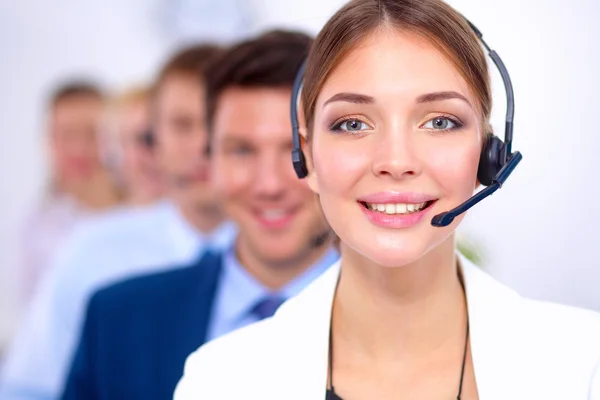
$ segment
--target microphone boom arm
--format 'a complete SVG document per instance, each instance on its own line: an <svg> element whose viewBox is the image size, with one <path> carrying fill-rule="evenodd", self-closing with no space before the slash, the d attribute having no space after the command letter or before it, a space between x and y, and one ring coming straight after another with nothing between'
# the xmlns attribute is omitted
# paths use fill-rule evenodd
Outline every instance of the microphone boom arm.
<svg viewBox="0 0 600 400"><path fill-rule="evenodd" d="M510 159L498 173L493 181L493 183L473 196L457 207L449 211L434 216L431 222L432 225L438 227L444 227L452 223L455 218L469 209L487 197L493 194L497 190L501 188L503 184L513 171L521 160L522 156L520 152L516 152L511 155Z"/></svg>

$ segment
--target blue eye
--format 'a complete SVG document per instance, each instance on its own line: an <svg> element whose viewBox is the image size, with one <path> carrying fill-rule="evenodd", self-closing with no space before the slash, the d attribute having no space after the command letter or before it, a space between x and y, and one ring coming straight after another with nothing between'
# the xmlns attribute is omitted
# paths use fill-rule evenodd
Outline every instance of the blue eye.
<svg viewBox="0 0 600 400"><path fill-rule="evenodd" d="M351 133L363 131L372 128L367 124L361 120L354 118L350 118L352 119L347 119L339 122L334 125L330 128L333 131L343 131Z"/></svg>
<svg viewBox="0 0 600 400"><path fill-rule="evenodd" d="M249 147L245 146L239 146L232 149L231 148L231 153L239 156L246 155L250 154L252 151Z"/></svg>
<svg viewBox="0 0 600 400"><path fill-rule="evenodd" d="M459 122L454 120L447 117L436 117L426 122L423 126L423 128L428 129L442 131L458 129L463 126Z"/></svg>

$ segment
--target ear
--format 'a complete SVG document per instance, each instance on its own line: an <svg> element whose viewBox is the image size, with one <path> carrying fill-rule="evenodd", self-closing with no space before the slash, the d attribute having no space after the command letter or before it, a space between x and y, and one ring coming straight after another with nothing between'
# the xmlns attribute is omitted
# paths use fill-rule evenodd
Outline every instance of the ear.
<svg viewBox="0 0 600 400"><path fill-rule="evenodd" d="M307 140L307 134L305 126L301 126L299 131L300 135L301 145L302 151L305 157L308 174L306 178L308 184L311 189L314 193L319 194L318 185L318 181L316 172L314 168L312 153L312 149Z"/></svg>

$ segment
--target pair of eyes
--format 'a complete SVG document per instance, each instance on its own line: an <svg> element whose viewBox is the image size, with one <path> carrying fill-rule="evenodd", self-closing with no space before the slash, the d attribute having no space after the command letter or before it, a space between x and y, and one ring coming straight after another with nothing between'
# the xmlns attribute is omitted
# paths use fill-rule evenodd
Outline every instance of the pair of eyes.
<svg viewBox="0 0 600 400"><path fill-rule="evenodd" d="M443 116L439 116L425 122L421 127L425 129L436 131L448 131L458 129L462 127L462 124L458 121L452 118ZM349 118L336 122L330 129L333 131L343 131L351 133L360 132L366 130L373 129L369 124L357 118Z"/></svg>

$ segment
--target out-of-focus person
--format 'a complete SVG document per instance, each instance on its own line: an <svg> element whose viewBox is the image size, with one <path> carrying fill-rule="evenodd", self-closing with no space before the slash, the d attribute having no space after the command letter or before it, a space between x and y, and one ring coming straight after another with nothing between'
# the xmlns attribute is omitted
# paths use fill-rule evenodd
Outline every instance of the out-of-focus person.
<svg viewBox="0 0 600 400"><path fill-rule="evenodd" d="M6 362L0 374L0 399L47 399L59 396L79 335L86 304L90 295L101 286L140 274L188 264L207 249L220 249L229 246L236 231L235 224L225 221L208 178L206 167L206 139L204 93L204 82L199 77L206 66L221 50L213 45L199 45L181 50L165 63L155 82L151 104L151 125L156 135L155 155L166 185L166 200L143 207L126 207L94 219L77 229L57 254L50 272L41 283L24 322L8 352Z"/></svg>
<svg viewBox="0 0 600 400"><path fill-rule="evenodd" d="M147 205L161 198L164 194L164 187L154 150L155 144L155 136L150 127L150 107L151 87L137 86L120 92L113 98L109 107L109 131L106 139L107 157L109 163L114 170L125 192L125 203L129 205Z"/></svg>
<svg viewBox="0 0 600 400"><path fill-rule="evenodd" d="M224 209L239 228L235 243L222 253L209 254L195 260L189 268L177 268L120 282L96 293L90 301L80 342L63 395L62 400L89 399L103 400L137 398L148 400L171 400L176 384L182 373L186 357L203 343L271 316L282 302L294 296L337 261L339 254L332 245L333 236L323 217L317 200L305 181L298 180L290 163L291 129L289 110L292 87L296 72L309 50L312 38L300 32L272 31L233 46L210 67L207 73L208 88L207 93L211 172Z"/></svg>
<svg viewBox="0 0 600 400"><path fill-rule="evenodd" d="M24 304L29 301L40 277L49 265L55 251L80 221L93 214L109 209L120 202L121 194L109 172L101 162L99 142L106 102L105 95L100 88L93 83L85 81L69 81L56 88L50 97L48 107L46 140L49 160L48 173L48 182L42 199L25 219L21 232L19 260L15 274L19 282L20 296Z"/></svg>

